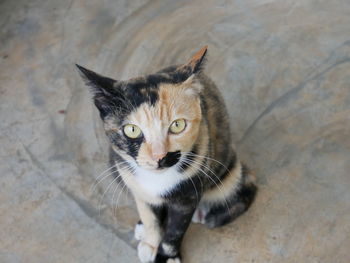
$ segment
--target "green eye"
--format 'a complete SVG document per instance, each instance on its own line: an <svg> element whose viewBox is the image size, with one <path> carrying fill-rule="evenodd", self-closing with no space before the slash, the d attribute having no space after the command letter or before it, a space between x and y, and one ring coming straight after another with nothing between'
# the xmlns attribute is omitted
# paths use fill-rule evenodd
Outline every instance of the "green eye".
<svg viewBox="0 0 350 263"><path fill-rule="evenodd" d="M130 138L135 139L141 137L142 133L141 129L137 126L132 124L128 124L126 125L125 125L123 130L125 135Z"/></svg>
<svg viewBox="0 0 350 263"><path fill-rule="evenodd" d="M186 121L183 119L179 119L175 120L171 125L170 128L170 132L176 134L177 134L183 131L186 127Z"/></svg>

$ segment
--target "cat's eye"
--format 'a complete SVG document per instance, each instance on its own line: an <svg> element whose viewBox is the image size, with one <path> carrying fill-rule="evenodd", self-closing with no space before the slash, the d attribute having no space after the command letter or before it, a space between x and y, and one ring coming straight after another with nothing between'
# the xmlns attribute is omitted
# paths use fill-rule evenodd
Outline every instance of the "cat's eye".
<svg viewBox="0 0 350 263"><path fill-rule="evenodd" d="M125 135L130 138L134 139L138 138L142 136L142 132L140 128L137 126L132 124L129 124L125 125L123 130Z"/></svg>
<svg viewBox="0 0 350 263"><path fill-rule="evenodd" d="M186 121L183 119L178 119L176 120L171 124L170 129L169 129L171 133L177 134L183 131L186 127Z"/></svg>

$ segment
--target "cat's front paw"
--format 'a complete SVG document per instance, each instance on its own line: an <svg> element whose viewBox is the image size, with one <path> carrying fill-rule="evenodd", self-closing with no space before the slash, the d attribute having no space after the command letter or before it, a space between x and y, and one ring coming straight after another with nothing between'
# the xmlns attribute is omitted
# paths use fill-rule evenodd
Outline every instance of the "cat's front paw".
<svg viewBox="0 0 350 263"><path fill-rule="evenodd" d="M177 258L170 258L165 262L168 263L181 263L181 261L179 257L175 257Z"/></svg>
<svg viewBox="0 0 350 263"><path fill-rule="evenodd" d="M143 223L140 220L135 226L134 232L134 236L136 240L140 241L144 239L145 235L145 232Z"/></svg>
<svg viewBox="0 0 350 263"><path fill-rule="evenodd" d="M159 254L158 253L155 259L154 263L181 263L181 259L179 255L174 257L170 257L165 255Z"/></svg>
<svg viewBox="0 0 350 263"><path fill-rule="evenodd" d="M157 250L157 248L152 246L146 242L140 241L137 248L139 260L143 263L149 263L154 262L156 256Z"/></svg>
<svg viewBox="0 0 350 263"><path fill-rule="evenodd" d="M155 259L155 263L181 263L181 257L178 248L175 247L171 244L164 242L159 245L157 254Z"/></svg>

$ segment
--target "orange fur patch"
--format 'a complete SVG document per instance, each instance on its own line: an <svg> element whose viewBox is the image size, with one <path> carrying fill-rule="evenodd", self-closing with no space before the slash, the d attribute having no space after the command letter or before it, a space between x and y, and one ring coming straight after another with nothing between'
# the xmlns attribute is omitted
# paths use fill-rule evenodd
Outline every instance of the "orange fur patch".
<svg viewBox="0 0 350 263"><path fill-rule="evenodd" d="M188 64L190 65L192 69L194 69L196 65L200 62L205 55L207 51L208 46L205 46L201 48L191 59Z"/></svg>
<svg viewBox="0 0 350 263"><path fill-rule="evenodd" d="M145 142L141 145L138 156L138 163L146 168L153 168L157 167L157 162L152 159L152 146L161 144L164 148L165 153L179 150L184 152L189 151L197 140L201 121L201 111L199 98L186 91L191 88L190 84L162 84L159 88L159 99L155 105L143 104L134 112L129 117L130 123L140 127L145 137ZM184 131L178 134L173 134L169 133L169 128L173 121L182 118L186 120L186 127Z"/></svg>

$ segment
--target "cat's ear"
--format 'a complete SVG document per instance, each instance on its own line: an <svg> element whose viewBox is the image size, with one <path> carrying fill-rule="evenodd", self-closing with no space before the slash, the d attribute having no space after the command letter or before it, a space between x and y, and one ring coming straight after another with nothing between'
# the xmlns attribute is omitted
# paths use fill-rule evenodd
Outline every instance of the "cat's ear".
<svg viewBox="0 0 350 263"><path fill-rule="evenodd" d="M177 68L177 71L180 73L185 75L186 79L190 78L191 76L196 74L200 72L204 68L205 60L207 52L207 46L204 46L197 52L195 54L188 62L188 63L182 65Z"/></svg>
<svg viewBox="0 0 350 263"><path fill-rule="evenodd" d="M186 65L190 70L191 71L191 75L194 74L199 73L204 67L207 50L208 46L204 46L192 57Z"/></svg>
<svg viewBox="0 0 350 263"><path fill-rule="evenodd" d="M202 85L196 77L197 74L201 72L201 71L204 67L207 51L207 46L205 46L199 50L189 61L189 62L179 67L178 70L181 74L185 74L185 80L183 84L188 87L187 92L187 93L195 95L199 94L202 89Z"/></svg>
<svg viewBox="0 0 350 263"><path fill-rule="evenodd" d="M77 64L76 63L76 67L79 69L81 77L82 77L86 85L90 87L90 91L91 91L93 95L102 95L109 96L113 94L114 86L116 82L116 81L110 78L106 77L103 76L83 67Z"/></svg>
<svg viewBox="0 0 350 263"><path fill-rule="evenodd" d="M189 95L192 95L197 96L201 92L203 87L199 80L195 77L195 74L192 74L184 83L183 81L183 85L186 89L186 93Z"/></svg>
<svg viewBox="0 0 350 263"><path fill-rule="evenodd" d="M76 65L80 72L80 74L84 81L86 85L90 87L90 90L93 95L94 102L100 113L102 119L111 112L113 108L113 104L112 99L116 94L116 89L114 88L117 81L107 77L105 77L83 67L77 64Z"/></svg>

